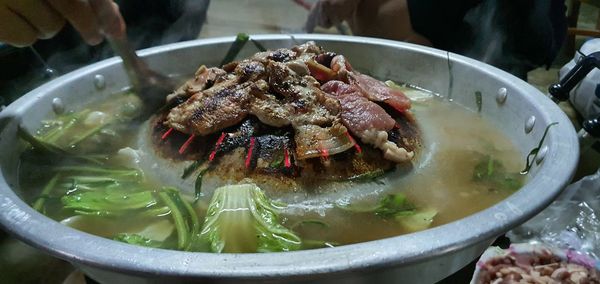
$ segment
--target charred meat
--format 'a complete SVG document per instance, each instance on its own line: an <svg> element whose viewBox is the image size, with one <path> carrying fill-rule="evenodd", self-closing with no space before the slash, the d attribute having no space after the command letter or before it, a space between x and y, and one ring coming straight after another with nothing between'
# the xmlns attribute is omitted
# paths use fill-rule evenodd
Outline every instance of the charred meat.
<svg viewBox="0 0 600 284"><path fill-rule="evenodd" d="M246 155L240 159L247 169L257 172L271 173L278 168L289 174L298 175L302 169L311 169L335 176L349 176L357 174L356 170L390 169L396 163L408 162L413 158L419 142L418 131L414 118L410 112L410 101L403 93L389 88L382 82L354 70L345 56L325 51L312 41L292 48L257 53L248 59L229 63L220 68L201 66L194 77L168 97L167 101L179 100L175 106L158 116L156 131L176 130L180 136L200 137L205 145L200 147L211 162L217 155ZM241 131L251 124L253 131Z"/></svg>

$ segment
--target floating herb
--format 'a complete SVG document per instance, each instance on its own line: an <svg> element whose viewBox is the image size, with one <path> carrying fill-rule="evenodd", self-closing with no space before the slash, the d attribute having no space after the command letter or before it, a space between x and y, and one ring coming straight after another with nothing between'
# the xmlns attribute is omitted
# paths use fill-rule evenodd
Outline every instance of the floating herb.
<svg viewBox="0 0 600 284"><path fill-rule="evenodd" d="M481 155L481 161L475 166L473 174L473 180L476 182L484 183L492 189L499 190L518 190L522 185L522 176L518 173L509 173L502 162L488 155Z"/></svg>
<svg viewBox="0 0 600 284"><path fill-rule="evenodd" d="M202 183L204 174L209 170L209 167L203 168L197 176L194 184L195 194L194 199L194 203L198 201L202 194Z"/></svg>
<svg viewBox="0 0 600 284"><path fill-rule="evenodd" d="M363 173L352 176L347 179L349 181L371 181L376 179L382 176L387 172L382 169L377 169L370 172Z"/></svg>
<svg viewBox="0 0 600 284"><path fill-rule="evenodd" d="M226 55L223 59L220 65L222 66L233 61L241 51L249 39L248 35L244 33L239 33L236 38L235 40L230 47Z"/></svg>
<svg viewBox="0 0 600 284"><path fill-rule="evenodd" d="M187 167L185 168L183 173L181 177L182 179L186 179L187 178L201 166L204 162L203 160L199 160L195 161Z"/></svg>
<svg viewBox="0 0 600 284"><path fill-rule="evenodd" d="M36 201L34 202L33 207L36 211L44 213L43 212L44 204L47 198L50 196L51 192L55 187L57 183L60 178L60 174L56 174L48 183L43 189L40 195Z"/></svg>
<svg viewBox="0 0 600 284"><path fill-rule="evenodd" d="M372 213L383 218L387 218L392 217L399 214L413 214L416 208L411 202L410 203L404 194L399 193L397 194L389 194L379 200L377 204L365 206L352 205L346 206L338 206L339 208L349 212L358 213Z"/></svg>
<svg viewBox="0 0 600 284"><path fill-rule="evenodd" d="M543 135L537 147L531 150L529 154L527 155L526 159L526 163L525 167L520 173L524 175L528 173L533 165L533 164L544 141L550 128L553 126L558 124L558 122L553 122L546 127Z"/></svg>

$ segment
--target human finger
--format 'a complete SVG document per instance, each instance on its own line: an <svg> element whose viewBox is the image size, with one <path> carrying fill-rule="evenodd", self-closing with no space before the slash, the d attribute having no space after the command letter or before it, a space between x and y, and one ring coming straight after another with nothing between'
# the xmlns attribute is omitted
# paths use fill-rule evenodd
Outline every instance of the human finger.
<svg viewBox="0 0 600 284"><path fill-rule="evenodd" d="M76 29L87 43L93 45L99 44L104 39L100 31L96 16L92 9L89 2L85 0L46 0L55 10L68 20L71 25Z"/></svg>
<svg viewBox="0 0 600 284"><path fill-rule="evenodd" d="M65 19L44 1L38 0L22 0L18 1L14 1L7 3L9 9L14 13L21 17L38 31L38 38L43 39L51 38L59 32L65 24Z"/></svg>
<svg viewBox="0 0 600 284"><path fill-rule="evenodd" d="M115 37L122 37L125 33L125 24L117 4L111 0L89 0L92 8L99 22L100 27L104 34L108 36Z"/></svg>
<svg viewBox="0 0 600 284"><path fill-rule="evenodd" d="M17 14L13 12L6 7L0 7L0 23L0 41L19 47L22 47L32 45L37 39L38 34L36 29L30 25L30 24Z"/></svg>

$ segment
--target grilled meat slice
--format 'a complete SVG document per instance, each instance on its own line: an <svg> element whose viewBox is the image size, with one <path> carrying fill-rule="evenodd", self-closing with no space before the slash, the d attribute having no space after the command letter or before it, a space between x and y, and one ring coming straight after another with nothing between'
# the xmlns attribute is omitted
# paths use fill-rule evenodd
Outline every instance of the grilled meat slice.
<svg viewBox="0 0 600 284"><path fill-rule="evenodd" d="M266 79L266 69L262 62L250 60L243 60L237 64L234 71L237 76L239 76L239 82L241 83L249 81L254 81Z"/></svg>
<svg viewBox="0 0 600 284"><path fill-rule="evenodd" d="M276 127L282 127L291 124L291 116L292 110L290 105L281 102L275 95L259 91L253 92L249 104L249 113L257 117L262 122L268 125ZM256 83L256 87L262 86L258 88L268 89L268 84L263 80L261 80Z"/></svg>
<svg viewBox="0 0 600 284"><path fill-rule="evenodd" d="M398 111L403 112L411 108L411 104L410 99L400 91L390 88L384 83L369 76L354 71L348 74L351 84L355 86L362 91L363 95L372 101L383 102L389 105Z"/></svg>
<svg viewBox="0 0 600 284"><path fill-rule="evenodd" d="M182 104L172 109L167 117L166 125L184 133L199 135L207 135L227 127L235 125L241 122L248 115L247 105L250 100L251 83L245 83L243 84L230 86L225 88L220 88L215 92L211 89L195 94Z"/></svg>
<svg viewBox="0 0 600 284"><path fill-rule="evenodd" d="M295 51L298 55L306 54L308 53L315 54L319 54L324 53L324 50L313 41L308 41L306 43L292 47L291 50Z"/></svg>
<svg viewBox="0 0 600 284"><path fill-rule="evenodd" d="M320 103L326 99L322 92L318 87L318 83L311 76L300 76L295 72L289 68L287 64L276 62L270 62L266 69L269 74L269 85L272 90L283 96L282 102L291 106L291 114L290 119L294 126L307 124L324 125L331 123L335 119L335 115L329 112L327 107Z"/></svg>
<svg viewBox="0 0 600 284"><path fill-rule="evenodd" d="M374 129L381 131L389 131L394 127L395 121L383 108L363 97L359 90L353 86L340 81L330 81L321 87L321 89L335 98L340 101L342 123L355 135L360 136L364 131Z"/></svg>
<svg viewBox="0 0 600 284"><path fill-rule="evenodd" d="M354 142L346 135L347 130L338 119L329 127L324 127L308 124L295 127L296 158L299 160L304 160L310 158L333 155L346 151L354 146Z"/></svg>
<svg viewBox="0 0 600 284"><path fill-rule="evenodd" d="M222 69L214 67L208 68L206 66L202 65L196 72L193 79L188 80L179 88L174 92L166 97L167 102L169 102L176 97L182 97L187 98L193 95L210 87L221 78L225 77L227 73Z"/></svg>
<svg viewBox="0 0 600 284"><path fill-rule="evenodd" d="M388 136L387 131L391 130L396 123L394 119L386 113L384 109L364 97L356 87L340 81L330 81L322 86L322 89L339 100L342 108L341 113L342 123L355 135L360 138L362 142L372 145L382 150L384 154L384 158L398 163L412 159L414 154L388 140Z"/></svg>

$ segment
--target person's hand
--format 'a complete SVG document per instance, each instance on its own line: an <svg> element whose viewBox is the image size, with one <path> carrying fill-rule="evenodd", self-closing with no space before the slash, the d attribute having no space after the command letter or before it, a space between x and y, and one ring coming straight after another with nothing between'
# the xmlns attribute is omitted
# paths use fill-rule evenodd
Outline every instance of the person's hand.
<svg viewBox="0 0 600 284"><path fill-rule="evenodd" d="M16 46L27 46L32 44L38 39L48 39L57 34L68 21L81 35L85 42L92 45L96 45L102 41L104 36L122 36L125 32L125 25L117 5L111 0L0 0L0 41Z"/></svg>
<svg viewBox="0 0 600 284"><path fill-rule="evenodd" d="M313 6L307 20L305 27L307 32L313 32L316 26L328 28L346 21L349 25L355 35L378 37L404 41L426 45L431 45L429 40L415 32L412 28L410 20L410 16L406 0L321 0Z"/></svg>

